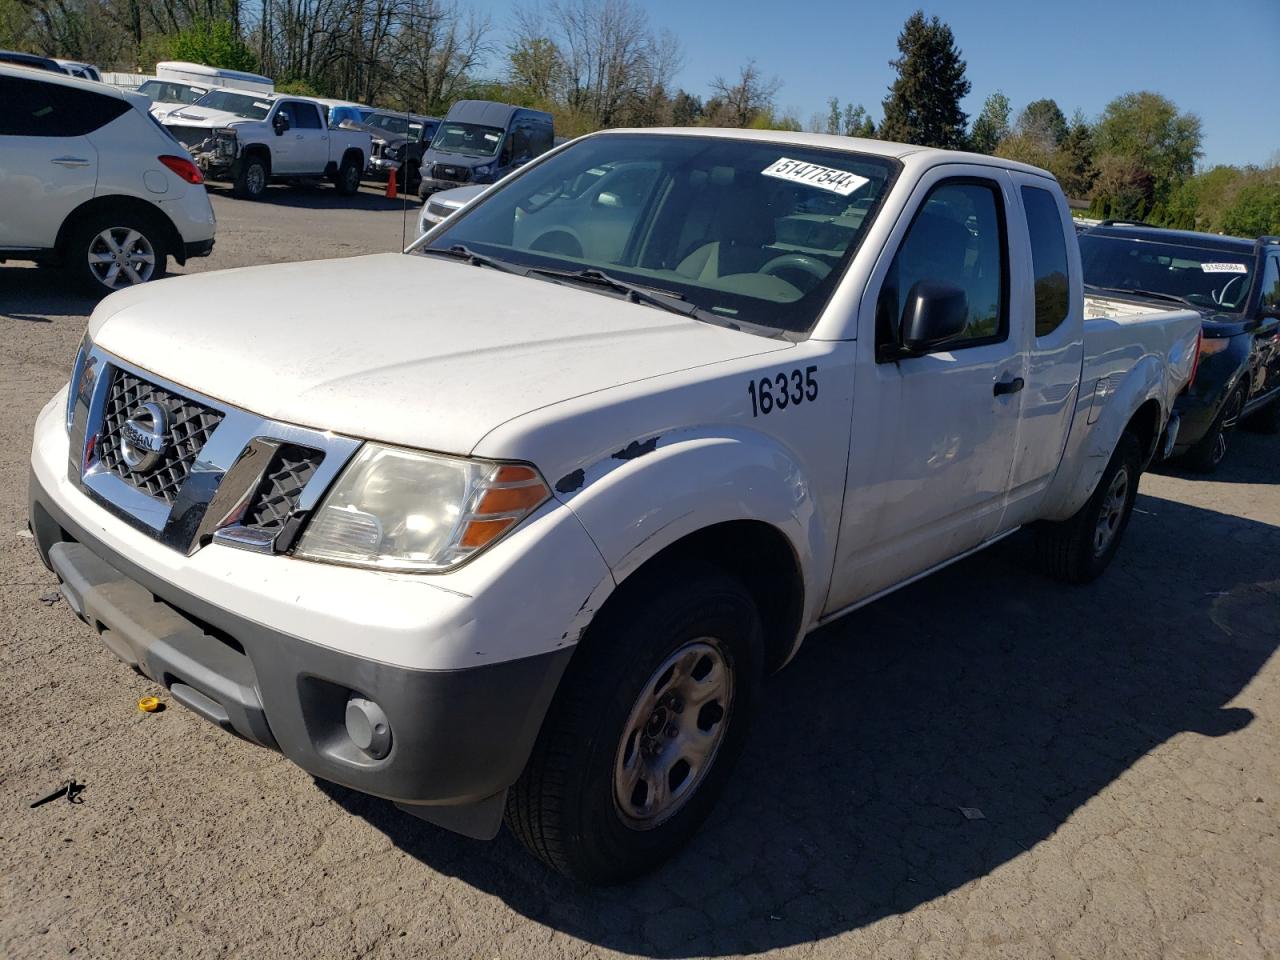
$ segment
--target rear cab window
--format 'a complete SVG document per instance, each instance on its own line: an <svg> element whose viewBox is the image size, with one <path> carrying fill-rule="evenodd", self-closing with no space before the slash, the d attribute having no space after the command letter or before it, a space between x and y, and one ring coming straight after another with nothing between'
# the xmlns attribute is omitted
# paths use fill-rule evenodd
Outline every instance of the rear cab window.
<svg viewBox="0 0 1280 960"><path fill-rule="evenodd" d="M1024 185L1020 188L1030 238L1034 279L1035 319L1035 336L1044 337L1056 330L1067 317L1069 306L1068 258L1062 218L1055 196L1048 190Z"/></svg>

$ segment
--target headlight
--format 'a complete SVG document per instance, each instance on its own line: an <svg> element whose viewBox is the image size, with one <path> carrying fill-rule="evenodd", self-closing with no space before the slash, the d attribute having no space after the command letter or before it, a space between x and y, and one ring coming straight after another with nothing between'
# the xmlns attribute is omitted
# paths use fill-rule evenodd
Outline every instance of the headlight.
<svg viewBox="0 0 1280 960"><path fill-rule="evenodd" d="M479 166L474 169L474 173L478 176L488 175L492 169L492 165L482 165L484 166Z"/></svg>
<svg viewBox="0 0 1280 960"><path fill-rule="evenodd" d="M68 387L66 414L66 426L69 434L73 424L76 401L79 397L88 405L92 393L96 362L88 362L89 341L87 335L82 342L75 359Z"/></svg>
<svg viewBox="0 0 1280 960"><path fill-rule="evenodd" d="M433 572L453 568L507 533L551 496L548 487L534 467L424 453L368 443L345 469L308 524L294 555L307 559L410 572Z"/></svg>

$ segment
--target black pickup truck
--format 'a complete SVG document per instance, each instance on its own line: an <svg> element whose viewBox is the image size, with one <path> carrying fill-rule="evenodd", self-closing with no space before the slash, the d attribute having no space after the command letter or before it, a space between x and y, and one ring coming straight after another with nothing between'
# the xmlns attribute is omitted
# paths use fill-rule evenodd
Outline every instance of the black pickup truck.
<svg viewBox="0 0 1280 960"><path fill-rule="evenodd" d="M1079 235L1085 282L1091 293L1187 304L1201 312L1204 318L1198 370L1193 383L1176 404L1182 421L1174 450L1191 468L1212 472L1225 458L1231 432L1238 423L1266 433L1280 432L1280 237L1264 236L1254 240L1106 220Z"/></svg>

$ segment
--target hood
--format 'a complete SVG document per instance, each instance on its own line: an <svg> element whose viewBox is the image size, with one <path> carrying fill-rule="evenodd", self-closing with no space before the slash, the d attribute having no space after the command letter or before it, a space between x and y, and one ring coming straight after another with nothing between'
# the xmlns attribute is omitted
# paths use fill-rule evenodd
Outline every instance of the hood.
<svg viewBox="0 0 1280 960"><path fill-rule="evenodd" d="M202 107L186 106L168 113L164 121L187 126L197 126L220 127L232 124L255 122L233 112L216 110Z"/></svg>
<svg viewBox="0 0 1280 960"><path fill-rule="evenodd" d="M181 385L270 418L356 437L465 455L492 429L525 413L589 393L685 369L788 348L791 344L710 325L604 294L435 257L383 254L349 259L281 264L195 274L138 286L107 297L90 320L89 334L106 350Z"/></svg>

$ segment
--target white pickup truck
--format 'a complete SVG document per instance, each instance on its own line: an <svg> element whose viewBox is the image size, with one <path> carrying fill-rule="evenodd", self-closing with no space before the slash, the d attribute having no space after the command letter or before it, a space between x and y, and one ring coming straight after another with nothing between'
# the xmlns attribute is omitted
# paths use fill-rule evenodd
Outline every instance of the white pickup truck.
<svg viewBox="0 0 1280 960"><path fill-rule="evenodd" d="M805 635L823 623L1032 524L1046 571L1071 582L1095 578L1115 556L1145 465L1170 444L1172 402L1193 374L1201 320L1192 310L1087 317L1071 220L1056 181L1040 170L995 158L840 137L693 129L607 132L578 139L536 160L399 254L204 273L112 295L94 312L69 385L39 415L32 457L30 520L41 555L58 576L70 605L116 654L221 727L281 752L316 776L385 798L427 820L475 837L492 837L504 818L528 848L562 873L594 883L629 877L670 855L711 809L767 690L761 677L792 659ZM257 305L206 325L185 320L230 297Z"/></svg>
<svg viewBox="0 0 1280 960"><path fill-rule="evenodd" d="M234 193L241 198L260 199L272 180L330 179L340 195L356 194L372 147L369 131L327 124L328 106L309 98L216 88L191 105L168 113L162 123L189 152L207 178L232 180Z"/></svg>

